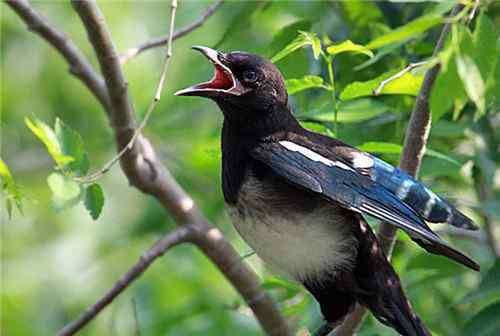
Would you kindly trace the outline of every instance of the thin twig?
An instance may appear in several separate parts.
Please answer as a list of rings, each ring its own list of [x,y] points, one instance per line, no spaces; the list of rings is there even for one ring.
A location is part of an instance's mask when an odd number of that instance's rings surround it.
[[[135,298],[132,298],[132,305],[134,321],[134,336],[140,336],[141,333],[140,330],[139,316],[138,315],[137,304]]]
[[[177,31],[171,36],[173,41],[181,37],[202,26],[215,12],[218,8],[225,0],[216,0],[214,3],[207,7],[206,11],[197,19],[185,27]],[[136,47],[130,49],[120,56],[120,62],[122,65],[129,61],[130,59],[147,50],[153,48],[161,46],[168,43],[170,35],[153,38],[141,44]]]
[[[171,5],[171,9],[169,25],[169,31],[167,39],[168,43],[160,78],[153,98],[143,119],[134,132],[132,137],[126,146],[125,146],[107,163],[99,170],[91,174],[81,177],[77,177],[74,179],[81,183],[92,183],[100,178],[116,164],[125,153],[129,150],[131,150],[134,144],[149,120],[150,116],[160,101],[170,61],[172,54],[172,45],[177,5],[177,0],[172,0]]]
[[[483,243],[487,242],[487,238],[485,232],[479,230],[473,231],[462,229],[450,226],[446,227],[436,231],[437,234],[441,236],[447,236],[462,239],[474,241],[479,243]]]
[[[469,13],[468,17],[467,18],[467,24],[471,23],[476,14],[478,7],[479,9],[480,4],[480,0],[474,0],[474,4],[472,8]]]
[[[59,331],[58,336],[66,336],[73,335],[77,332],[96,316],[147,269],[157,258],[165,254],[171,248],[175,246],[189,241],[191,231],[189,226],[183,226],[178,228],[158,241],[147,251],[142,255],[135,265],[128,270],[115,284],[113,287],[94,304],[85,310],[78,318],[74,320]]]
[[[32,8],[28,0],[7,0],[6,2],[18,15],[25,23],[29,30],[37,34],[55,48],[62,56],[68,64],[70,69],[70,73],[82,81],[107,111],[109,112],[110,104],[108,93],[103,78],[97,74],[82,52],[78,48],[66,35],[58,30],[42,15]]]
[[[440,64],[436,64],[426,72],[423,83],[421,87],[414,106],[407,129],[404,145],[400,160],[400,168],[413,177],[417,177],[425,150],[429,134],[431,123],[431,117],[429,105],[429,99],[432,87],[440,69]],[[366,308],[357,304],[355,309],[338,328],[333,331],[334,336],[347,336],[354,335],[359,328],[366,314]],[[385,254],[389,260],[392,254],[393,248],[395,243],[396,227],[388,223],[382,222],[378,232],[378,238]],[[450,19],[444,26],[434,49],[433,56],[435,58],[443,48],[447,38],[451,29],[452,22]],[[453,8],[450,17],[456,16],[464,6],[459,4]]]
[[[373,95],[377,96],[378,95],[379,95],[385,86],[391,82],[401,77],[405,74],[411,71],[416,68],[423,66],[429,63],[430,62],[428,59],[427,61],[423,61],[419,62],[411,63],[403,69],[397,73],[391,76],[380,82],[380,84],[373,91]]]

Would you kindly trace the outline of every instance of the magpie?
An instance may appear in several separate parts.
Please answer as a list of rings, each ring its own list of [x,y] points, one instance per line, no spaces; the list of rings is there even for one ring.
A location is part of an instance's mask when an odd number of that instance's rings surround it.
[[[362,215],[369,215],[404,230],[417,244],[429,252],[445,256],[478,272],[480,266],[473,260],[443,241],[425,222],[446,223],[465,229],[477,229],[473,222],[450,203],[401,170],[372,155],[361,151],[338,140],[303,128],[292,113],[283,77],[274,64],[260,56],[244,52],[225,53],[201,46],[193,46],[215,66],[213,79],[176,92],[180,96],[200,96],[213,100],[222,111],[224,118],[221,137],[222,157],[222,187],[225,203],[236,230],[266,264],[302,284],[318,300],[324,319],[331,325],[338,325],[357,303],[366,306],[380,322],[394,329],[402,335],[417,336],[430,335],[429,331],[413,310],[403,290],[398,276],[382,250],[380,243]]]

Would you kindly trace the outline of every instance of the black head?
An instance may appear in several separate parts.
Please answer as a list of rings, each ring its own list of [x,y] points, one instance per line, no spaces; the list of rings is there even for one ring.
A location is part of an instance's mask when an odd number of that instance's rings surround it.
[[[212,99],[219,105],[227,119],[247,120],[262,116],[276,109],[287,110],[287,94],[283,78],[278,69],[269,61],[257,55],[241,52],[224,53],[205,47],[196,46],[192,48],[203,53],[214,66],[214,76],[210,81],[201,83],[176,92],[176,95],[206,97]]]

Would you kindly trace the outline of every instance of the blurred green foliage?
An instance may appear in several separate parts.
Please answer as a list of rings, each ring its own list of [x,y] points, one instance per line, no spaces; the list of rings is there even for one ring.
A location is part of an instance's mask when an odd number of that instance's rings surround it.
[[[80,184],[73,179],[98,169],[116,153],[107,118],[93,96],[68,73],[65,62],[46,43],[27,31],[15,14],[4,6],[1,18],[2,148],[0,166],[5,210],[2,221],[1,329],[4,335],[51,335],[101,296],[157,238],[174,227],[174,222],[154,200],[131,188],[117,165],[94,185]],[[416,69],[384,88],[378,96],[372,94],[378,83],[412,62],[430,59],[444,14],[454,6],[454,1],[405,3],[393,2],[250,1],[225,3],[201,28],[176,41],[165,93],[145,132],[182,186],[192,195],[211,222],[221,227],[243,256],[249,250],[234,231],[224,211],[220,185],[220,161],[219,138],[222,117],[215,105],[204,100],[173,97],[175,90],[210,77],[211,65],[188,48],[196,43],[226,50],[243,50],[272,57],[287,79],[291,104],[306,126],[338,137],[396,164],[414,99],[420,85],[424,69]],[[500,5],[485,1],[471,25],[455,24],[445,49],[437,56],[443,66],[430,99],[433,121],[428,151],[420,173],[424,183],[450,198],[481,226],[488,217],[497,232],[500,203],[498,163],[500,91]],[[98,317],[83,330],[80,335],[139,335],[182,335],[257,335],[261,332],[249,309],[204,255],[191,246],[179,246],[167,254]],[[500,265],[484,235],[463,238],[452,235],[446,238],[481,262],[483,271],[478,275],[441,257],[427,255],[401,233],[393,260],[415,309],[437,335],[500,335]],[[101,6],[118,49],[123,52],[144,40],[167,32],[168,3],[101,1]],[[263,278],[263,285],[276,298],[285,315],[297,330],[313,330],[322,322],[317,304],[301,287],[266,270],[254,254],[245,258]],[[143,116],[157,83],[163,50],[155,49],[130,60],[124,67],[138,119]],[[80,46],[96,67],[97,63],[78,18],[66,2],[34,2],[35,6]],[[187,25],[201,14],[209,2],[180,2],[176,27]],[[359,335],[390,335],[395,334],[369,317]],[[53,211],[59,203],[62,212]]]

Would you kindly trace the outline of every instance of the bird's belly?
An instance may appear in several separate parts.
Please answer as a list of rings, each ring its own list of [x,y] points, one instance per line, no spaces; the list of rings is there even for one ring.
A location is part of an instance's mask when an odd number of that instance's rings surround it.
[[[284,200],[276,199],[276,193],[272,192],[274,199],[269,199],[259,188],[250,190],[247,182],[236,205],[227,207],[235,228],[247,243],[266,264],[287,274],[298,281],[312,280],[317,281],[326,276],[330,276],[340,269],[351,269],[356,255],[357,243],[350,231],[352,223],[339,208],[326,202],[309,210],[296,206],[284,205]]]

